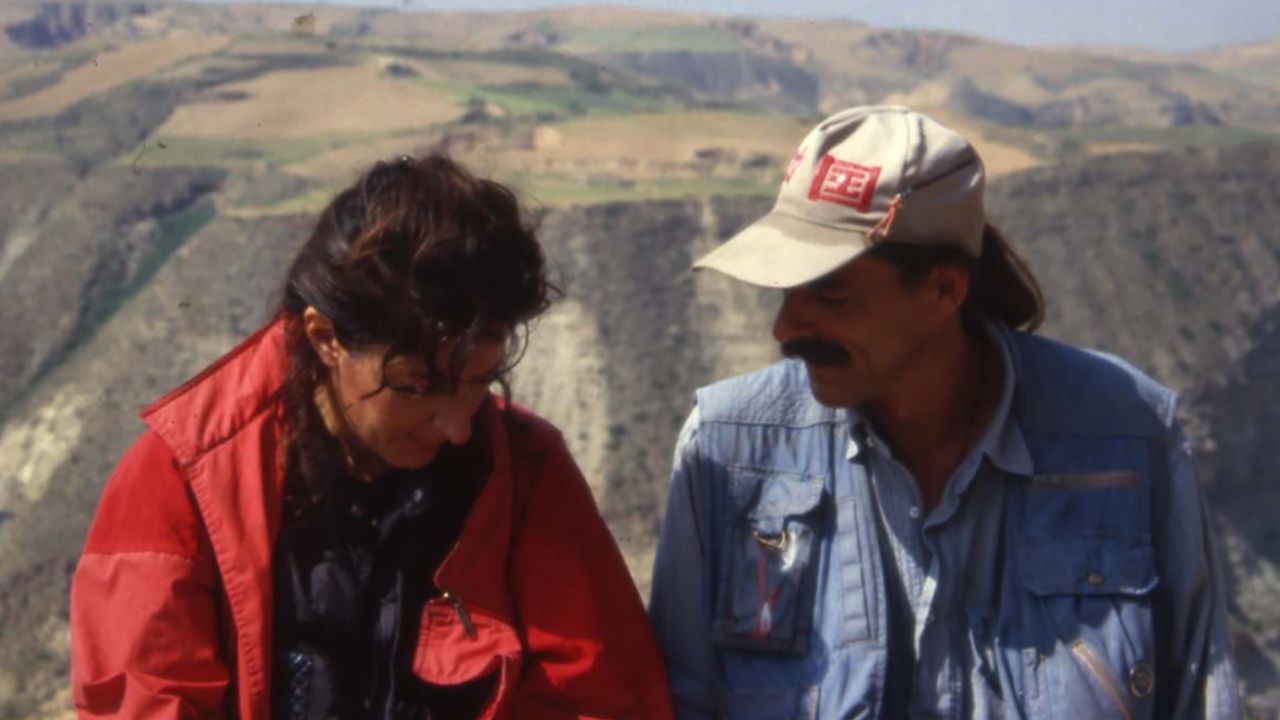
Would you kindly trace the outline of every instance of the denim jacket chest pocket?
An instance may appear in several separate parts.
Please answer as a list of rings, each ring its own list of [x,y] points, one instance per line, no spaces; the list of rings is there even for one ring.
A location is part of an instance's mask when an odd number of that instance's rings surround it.
[[[808,654],[813,618],[818,543],[823,513],[824,477],[757,467],[731,466],[728,470],[729,523],[721,586],[717,596],[713,638],[721,647],[802,657]]]
[[[1118,534],[1033,541],[1019,548],[1018,560],[1040,657],[1036,673],[1041,691],[1038,704],[1046,716],[1066,712],[1069,717],[1122,718],[1126,720],[1152,717],[1155,687],[1155,646],[1152,598],[1159,581],[1149,537]]]

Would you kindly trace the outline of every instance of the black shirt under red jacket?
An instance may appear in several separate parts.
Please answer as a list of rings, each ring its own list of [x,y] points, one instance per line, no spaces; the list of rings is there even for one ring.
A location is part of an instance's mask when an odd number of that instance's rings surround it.
[[[459,535],[484,480],[486,438],[475,432],[465,447],[445,446],[430,465],[420,470],[392,470],[369,482],[360,482],[332,467],[323,479],[323,501],[311,509],[285,507],[286,517],[275,551],[273,718],[280,720],[430,720],[470,720],[479,716],[496,685],[494,674],[453,686],[433,685],[413,676],[412,664],[421,610],[427,600],[440,594],[431,579]]]
[[[124,456],[106,486],[73,579],[71,603],[72,695],[82,717],[172,718],[209,717],[270,718],[273,656],[273,548],[281,526],[284,424],[280,393],[287,368],[282,319],[260,330],[205,371],[143,412],[148,429]],[[665,675],[642,605],[622,559],[558,430],[529,412],[490,399],[476,417],[489,437],[490,470],[454,547],[431,580],[442,594],[424,603],[412,655],[413,675],[432,685],[456,685],[493,675],[497,686],[480,717],[537,720],[580,718],[670,718],[671,713]]]

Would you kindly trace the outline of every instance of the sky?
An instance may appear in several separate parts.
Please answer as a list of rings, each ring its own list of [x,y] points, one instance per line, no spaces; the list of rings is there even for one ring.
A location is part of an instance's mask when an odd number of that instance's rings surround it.
[[[862,21],[876,26],[957,31],[1024,45],[1131,47],[1184,52],[1218,46],[1280,39],[1280,0],[731,0],[611,0],[607,3],[667,11],[756,16],[836,17]],[[527,10],[545,7],[586,4],[561,0],[341,0],[335,4],[363,6],[401,6],[429,10]],[[321,4],[330,0],[299,0],[305,4]]]

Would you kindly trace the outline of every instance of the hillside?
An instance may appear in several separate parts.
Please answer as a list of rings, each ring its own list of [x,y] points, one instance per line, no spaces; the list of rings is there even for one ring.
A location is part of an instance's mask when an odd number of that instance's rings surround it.
[[[1027,49],[956,34],[886,30],[840,21],[740,20],[594,7],[518,13],[412,13],[327,7],[308,13],[298,6],[216,5],[74,0],[8,5],[0,19],[0,155],[70,161],[78,172],[106,161],[145,166],[212,164],[244,171],[266,164],[298,174],[305,182],[269,212],[314,209],[322,195],[351,174],[367,155],[430,144],[448,145],[458,155],[495,168],[552,204],[678,196],[695,184],[719,183],[721,192],[768,194],[768,173],[795,132],[819,115],[855,103],[904,102],[939,113],[977,139],[994,175],[1090,154],[1275,138],[1280,125],[1280,104],[1268,72],[1275,48],[1264,44],[1192,56]],[[620,155],[600,151],[598,141],[617,117],[627,117],[632,137],[679,128],[684,141]]]
[[[1271,73],[1276,48],[1267,44],[1190,55],[1025,49],[961,35],[891,31],[835,21],[741,20],[599,8],[503,14],[369,11],[76,0],[0,5],[0,321],[0,537],[0,718],[66,714],[66,589],[102,480],[140,429],[136,409],[219,355],[268,316],[284,265],[332,191],[376,158],[436,148],[515,186],[535,214],[566,296],[536,330],[515,382],[516,397],[562,426],[643,589],[646,585],[674,437],[697,385],[769,363],[776,355],[768,331],[778,296],[687,269],[693,259],[769,208],[783,162],[815,117],[849,102],[908,102],[933,111],[974,138],[992,173],[989,208],[1039,272],[1051,302],[1047,334],[1119,353],[1179,390],[1230,563],[1233,622],[1251,706],[1261,718],[1280,712],[1280,532],[1261,509],[1278,507],[1280,467],[1269,450],[1280,438],[1280,198],[1271,189],[1280,170],[1280,108]]]

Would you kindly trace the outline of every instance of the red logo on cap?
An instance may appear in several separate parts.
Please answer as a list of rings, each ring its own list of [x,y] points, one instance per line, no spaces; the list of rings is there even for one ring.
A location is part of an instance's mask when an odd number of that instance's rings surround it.
[[[825,201],[852,207],[861,212],[867,212],[882,167],[870,167],[851,162],[841,161],[828,154],[823,156],[810,188],[809,197],[811,201]]]

